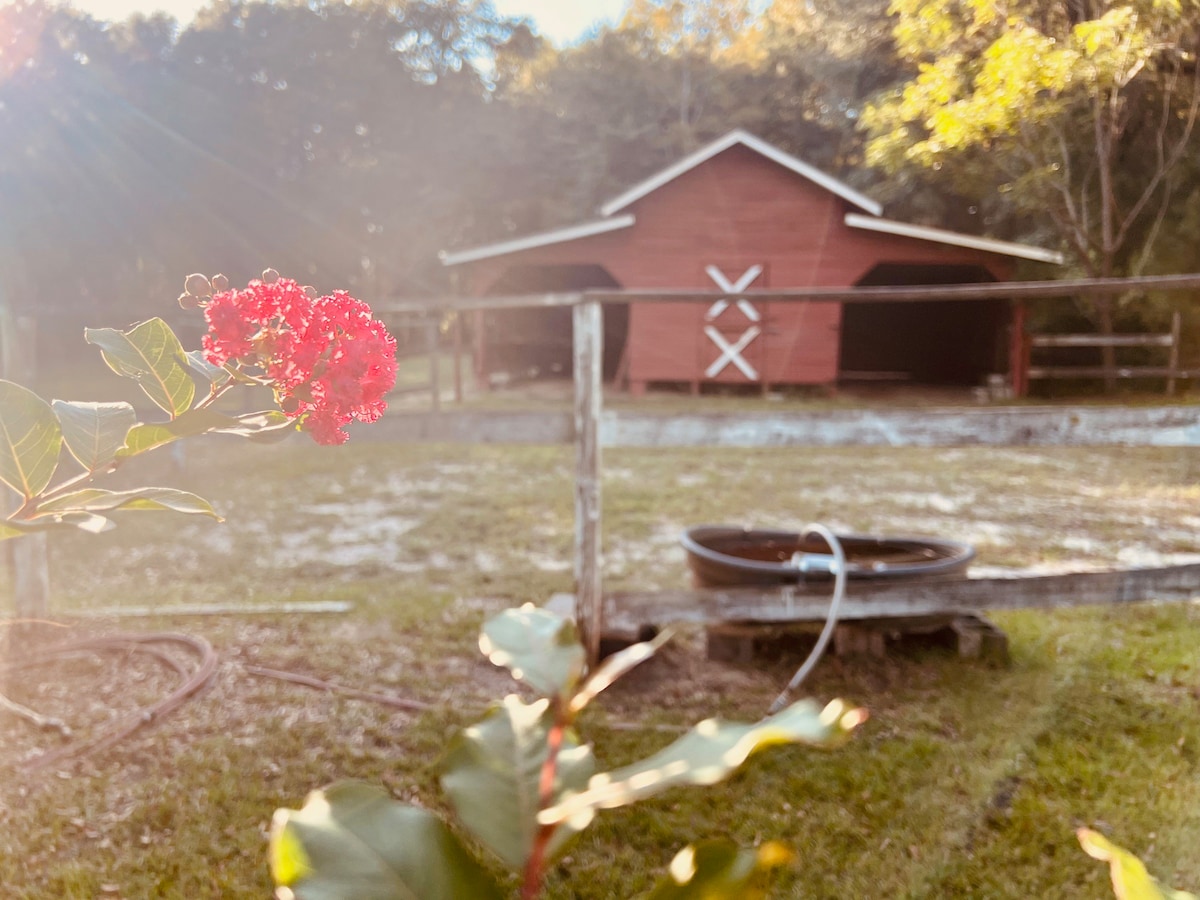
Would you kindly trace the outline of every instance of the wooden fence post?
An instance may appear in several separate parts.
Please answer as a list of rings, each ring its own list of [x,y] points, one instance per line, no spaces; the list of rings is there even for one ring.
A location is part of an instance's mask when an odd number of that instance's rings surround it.
[[[602,601],[600,562],[601,540],[601,498],[600,481],[601,459],[599,432],[602,395],[603,324],[601,303],[590,299],[575,306],[573,312],[573,352],[575,448],[575,537],[576,617],[590,665],[595,666],[599,657],[599,644],[602,627]]]
[[[1009,356],[1010,380],[1014,397],[1019,398],[1026,397],[1028,390],[1028,381],[1027,372],[1029,365],[1028,340],[1026,336],[1027,320],[1027,309],[1024,299],[1012,300],[1012,311]]]
[[[430,369],[430,387],[433,412],[439,412],[441,388],[440,383],[439,332],[440,321],[438,316],[431,313],[426,318],[426,340]]]
[[[1176,379],[1175,374],[1179,368],[1179,356],[1181,333],[1181,314],[1179,310],[1175,310],[1172,315],[1170,336],[1171,340],[1169,352],[1168,367],[1171,373],[1166,382],[1166,391],[1168,396],[1174,396],[1176,391]]]
[[[6,556],[10,568],[15,618],[20,619],[46,618],[49,613],[49,579],[46,534],[28,534],[5,542]],[[5,304],[0,304],[0,363],[5,379],[27,386],[35,375],[36,320],[32,317],[16,316]],[[10,494],[11,501],[3,511],[7,514],[21,501]]]
[[[452,313],[453,319],[453,345],[454,365],[453,370],[455,403],[461,405],[463,401],[463,385],[461,368],[463,344],[462,339],[464,313],[457,311]]]

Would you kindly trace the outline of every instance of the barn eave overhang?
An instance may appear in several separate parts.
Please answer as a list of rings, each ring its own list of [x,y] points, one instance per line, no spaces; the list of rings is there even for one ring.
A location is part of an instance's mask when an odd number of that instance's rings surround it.
[[[507,255],[523,251],[572,241],[627,228],[635,224],[636,218],[631,213],[583,223],[560,229],[533,234],[509,240],[453,252],[443,251],[438,255],[443,266],[450,267],[485,259]]]
[[[882,218],[854,213],[847,213],[844,220],[849,227],[983,251],[1000,255],[1059,265],[1065,264],[1063,254],[1031,245],[974,236],[926,226],[915,225]]]
[[[742,145],[818,185],[868,213],[877,216],[882,214],[882,205],[847,185],[775,146],[741,129],[736,129],[639,183],[600,207],[601,214],[605,216],[613,215],[735,145]]]

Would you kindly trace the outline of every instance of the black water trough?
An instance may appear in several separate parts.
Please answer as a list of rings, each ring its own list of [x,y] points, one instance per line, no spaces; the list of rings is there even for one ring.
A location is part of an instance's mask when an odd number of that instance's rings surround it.
[[[681,538],[694,579],[698,587],[724,587],[797,583],[801,581],[830,578],[833,560],[829,547],[819,536],[783,531],[707,525],[689,528]],[[881,580],[911,578],[963,577],[976,552],[970,544],[935,537],[867,535],[836,535],[843,547],[847,562],[847,578],[862,580]]]

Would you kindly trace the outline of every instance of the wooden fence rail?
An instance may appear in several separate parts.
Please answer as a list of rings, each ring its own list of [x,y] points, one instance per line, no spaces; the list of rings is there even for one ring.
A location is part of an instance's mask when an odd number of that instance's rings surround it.
[[[1026,384],[1030,380],[1063,379],[1095,379],[1113,377],[1124,379],[1139,378],[1166,378],[1166,394],[1174,395],[1178,379],[1200,377],[1200,371],[1179,369],[1179,352],[1181,332],[1181,314],[1176,310],[1172,316],[1170,332],[1163,334],[1026,334],[1025,373]],[[1166,349],[1168,356],[1166,365],[1117,366],[1111,369],[1101,366],[1055,365],[1033,365],[1029,362],[1033,349],[1059,349],[1064,348],[1149,348]]]
[[[729,295],[727,291],[660,290],[656,291],[591,291],[505,297],[448,297],[419,300],[383,300],[372,304],[381,317],[417,316],[425,329],[426,348],[430,357],[430,384],[435,414],[440,404],[438,357],[441,322],[453,316],[456,396],[462,398],[457,363],[462,350],[459,320],[462,311],[566,306],[576,307],[574,319],[576,482],[575,608],[593,659],[603,622],[603,600],[600,575],[600,423],[602,410],[599,368],[604,356],[600,306],[607,303],[711,302]],[[771,301],[850,303],[911,300],[938,301],[989,299],[1010,299],[1020,305],[1029,298],[1117,295],[1131,290],[1200,291],[1200,272],[1186,275],[962,285],[819,288],[739,292],[747,297]],[[20,377],[20,334],[4,296],[0,296],[0,365],[7,377]],[[17,579],[46,574],[44,550],[36,562],[16,561]],[[33,602],[18,600],[18,610],[46,609],[45,593],[39,586]],[[1172,390],[1175,378],[1193,376],[1177,371],[1177,354],[1169,364]],[[23,551],[36,551],[36,542],[28,537],[19,542]],[[1175,353],[1178,347],[1177,328],[1171,350]]]

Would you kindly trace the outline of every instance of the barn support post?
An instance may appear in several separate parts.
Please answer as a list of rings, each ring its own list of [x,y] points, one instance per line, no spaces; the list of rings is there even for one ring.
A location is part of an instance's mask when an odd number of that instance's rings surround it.
[[[49,578],[47,548],[47,536],[43,533],[33,533],[5,543],[11,576],[14,615],[17,620],[46,618],[49,614]],[[31,381],[35,373],[36,320],[31,317],[16,316],[0,296],[0,368],[5,379],[25,385]],[[21,501],[12,497],[3,510],[4,515],[10,513]],[[17,637],[15,629],[11,637]]]
[[[602,399],[603,321],[601,304],[593,299],[577,303],[573,310],[573,352],[575,455],[575,555],[576,601],[575,616],[591,667],[598,663],[600,637],[602,629],[602,600],[600,562],[601,542],[601,499],[600,478],[601,458],[599,429]]]
[[[1026,332],[1027,311],[1025,301],[1019,298],[1012,301],[1012,309],[1009,356],[1010,381],[1014,397],[1020,398],[1026,396],[1028,388],[1028,378],[1027,373],[1029,361],[1027,349]]]

